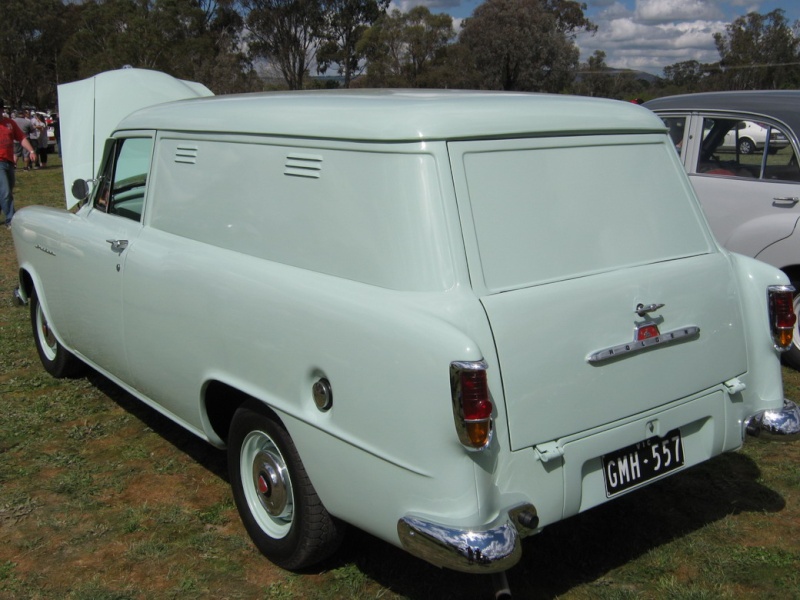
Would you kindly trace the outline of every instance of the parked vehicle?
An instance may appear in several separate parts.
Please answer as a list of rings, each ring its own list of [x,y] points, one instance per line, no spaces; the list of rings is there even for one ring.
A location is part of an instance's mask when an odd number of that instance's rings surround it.
[[[665,121],[716,238],[728,249],[766,262],[783,270],[794,284],[800,290],[800,230],[797,226],[800,218],[800,169],[798,162],[800,123],[800,91],[763,91],[759,92],[719,92],[666,97],[645,103]],[[800,370],[800,338],[796,329],[793,346],[784,356],[788,365]],[[800,310],[800,295],[795,295],[795,311]]]
[[[753,121],[747,120],[739,122],[729,130],[719,148],[727,150],[737,149],[740,154],[745,155],[764,150],[769,139],[769,151],[774,153],[788,146],[788,139],[780,130],[767,124]]]
[[[761,427],[784,406],[779,353],[790,345],[795,317],[788,277],[769,265],[725,251],[715,243],[659,118],[631,103],[573,97],[481,92],[386,91],[305,92],[209,97],[207,89],[146,71],[126,69],[59,87],[65,167],[78,200],[71,212],[32,206],[19,211],[11,226],[20,266],[19,298],[29,303],[34,338],[43,366],[60,377],[87,363],[134,395],[215,446],[228,447],[231,487],[243,521],[256,546],[277,565],[298,570],[334,552],[347,522],[438,566],[474,573],[501,573],[521,559],[521,537],[742,445],[748,425]],[[152,105],[117,119],[134,102]]]

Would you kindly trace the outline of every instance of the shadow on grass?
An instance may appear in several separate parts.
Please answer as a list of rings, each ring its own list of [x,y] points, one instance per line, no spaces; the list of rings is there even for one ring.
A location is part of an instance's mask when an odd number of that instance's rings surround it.
[[[582,584],[589,583],[667,543],[685,536],[727,516],[747,512],[773,513],[782,510],[786,504],[782,496],[758,482],[761,473],[756,463],[742,453],[729,453],[547,528],[540,535],[523,540],[523,560],[507,573],[514,598],[535,599],[555,598]],[[340,552],[317,568],[304,571],[306,575],[320,574],[351,565],[380,585],[410,600],[485,599],[493,597],[491,577],[465,574],[435,567],[351,526]],[[103,376],[91,371],[88,378],[97,388],[171,444],[224,481],[228,482],[225,453],[214,448],[133,397]]]
[[[220,450],[193,434],[136,398],[103,375],[87,366],[86,378],[99,390],[111,399],[124,410],[135,417],[176,448],[190,457],[218,477],[228,483],[227,460],[225,451]]]

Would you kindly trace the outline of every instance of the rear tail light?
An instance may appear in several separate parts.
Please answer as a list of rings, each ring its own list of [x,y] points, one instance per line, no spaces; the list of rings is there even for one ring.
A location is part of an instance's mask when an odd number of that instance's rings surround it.
[[[451,363],[450,369],[451,391],[454,417],[456,429],[461,443],[469,449],[478,450],[487,447],[491,439],[492,431],[491,415],[493,408],[489,393],[486,372],[488,366],[484,361],[468,362],[459,361]]]
[[[791,286],[769,286],[768,291],[768,303],[770,324],[774,345],[780,351],[787,351],[792,346],[794,330],[797,319],[794,310],[794,300],[795,288]]]

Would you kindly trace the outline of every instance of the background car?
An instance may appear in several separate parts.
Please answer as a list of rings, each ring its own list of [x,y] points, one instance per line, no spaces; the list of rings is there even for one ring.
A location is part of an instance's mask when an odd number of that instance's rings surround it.
[[[729,149],[737,149],[740,154],[751,154],[765,148],[768,139],[770,152],[775,153],[780,149],[788,146],[788,139],[781,131],[767,124],[748,120],[739,122],[727,132],[720,148]]]
[[[800,90],[701,93],[661,98],[647,102],[645,106],[658,114],[666,125],[715,236],[727,249],[759,259],[783,270],[800,290],[800,170],[798,159],[800,124]],[[800,343],[795,328],[795,341],[791,350],[783,356],[788,364],[800,370]],[[795,309],[800,309],[800,295],[795,295]]]

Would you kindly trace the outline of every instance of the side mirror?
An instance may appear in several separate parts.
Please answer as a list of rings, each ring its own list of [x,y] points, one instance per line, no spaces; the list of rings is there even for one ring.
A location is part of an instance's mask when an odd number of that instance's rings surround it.
[[[89,189],[89,185],[87,181],[82,179],[78,179],[73,182],[71,189],[71,192],[74,198],[81,200],[85,200],[88,198],[90,190]]]

